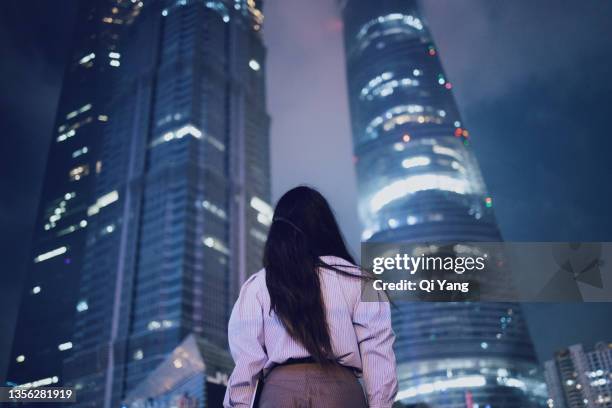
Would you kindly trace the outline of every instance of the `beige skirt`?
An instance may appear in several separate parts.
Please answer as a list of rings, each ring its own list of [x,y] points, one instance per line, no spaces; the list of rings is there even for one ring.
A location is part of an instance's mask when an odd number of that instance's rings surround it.
[[[352,370],[344,367],[335,366],[324,368],[317,364],[293,364],[274,368],[265,379],[258,408],[368,408],[362,388]]]

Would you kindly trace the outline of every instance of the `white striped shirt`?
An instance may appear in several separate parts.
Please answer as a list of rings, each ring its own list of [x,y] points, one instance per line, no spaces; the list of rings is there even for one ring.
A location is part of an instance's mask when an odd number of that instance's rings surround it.
[[[354,368],[357,375],[362,375],[367,400],[370,408],[391,408],[397,391],[395,356],[392,348],[395,337],[391,327],[390,306],[380,293],[380,302],[361,302],[361,281],[327,269],[319,269],[319,275],[333,352],[340,364]],[[231,315],[228,328],[230,350],[236,365],[230,378],[225,396],[224,407],[248,407],[254,392],[258,373],[263,369],[265,374],[276,365],[284,362],[291,358],[302,358],[311,356],[300,343],[291,338],[274,312],[270,314],[270,299],[265,280],[265,270],[261,270],[249,278],[244,284]],[[360,271],[347,261],[337,257],[327,256],[321,258],[325,263],[353,273]]]

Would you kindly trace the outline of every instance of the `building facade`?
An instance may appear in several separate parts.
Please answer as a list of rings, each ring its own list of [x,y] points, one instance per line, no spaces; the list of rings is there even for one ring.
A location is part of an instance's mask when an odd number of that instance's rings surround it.
[[[545,362],[545,376],[549,394],[548,406],[558,408],[571,408],[594,407],[608,408],[612,407],[612,343],[599,343],[591,350],[585,350],[582,345],[578,344],[557,352],[552,360]]]
[[[116,62],[116,49],[121,36],[140,14],[142,3],[117,0],[93,0],[78,3],[72,51],[67,62],[51,141],[31,248],[31,254],[10,357],[7,379],[16,384],[36,384],[40,385],[63,384],[62,363],[72,352],[72,331],[76,310],[79,279],[83,264],[89,221],[87,209],[92,199],[96,176],[100,173],[101,139],[109,120],[106,104],[111,96],[106,85],[120,76],[123,70]]]
[[[383,0],[375,2],[341,1],[355,163],[359,195],[358,210],[364,227],[362,237],[364,241],[391,242],[467,242],[500,241],[501,237],[492,210],[492,200],[488,195],[476,160],[470,145],[470,134],[462,120],[453,96],[452,83],[443,70],[437,50],[415,0]],[[396,345],[399,385],[398,399],[409,404],[424,402],[436,407],[473,406],[528,407],[542,405],[545,394],[543,382],[539,378],[532,344],[519,306],[511,303],[403,303],[394,314],[393,323],[397,336]]]
[[[99,84],[109,96],[104,108],[107,121],[101,133],[90,199],[81,205],[88,230],[83,236],[81,268],[75,275],[77,289],[71,306],[75,313],[70,336],[71,354],[63,358],[63,383],[77,388],[78,407],[117,407],[190,333],[221,349],[226,347],[227,320],[241,283],[261,266],[261,255],[271,217],[269,177],[268,117],[265,106],[265,50],[261,34],[263,19],[261,2],[250,0],[157,0],[141,4],[139,16],[122,35],[112,53],[110,66],[122,69],[122,76]]]
[[[124,401],[125,406],[131,408],[170,408],[174,407],[189,408],[222,407],[227,382],[233,368],[233,360],[227,351],[207,342],[203,339],[194,335],[190,335],[167,356],[165,360],[128,394]]]

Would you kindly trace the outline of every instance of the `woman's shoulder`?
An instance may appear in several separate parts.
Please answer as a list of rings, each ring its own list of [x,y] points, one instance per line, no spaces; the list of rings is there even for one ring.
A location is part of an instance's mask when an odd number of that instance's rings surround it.
[[[361,276],[362,272],[361,268],[350,261],[340,257],[331,255],[321,256],[320,259],[323,264],[320,269],[329,272],[334,272],[334,269],[338,269],[350,275]]]
[[[257,272],[251,275],[243,284],[241,290],[241,296],[248,295],[255,295],[261,291],[262,289],[266,287],[265,269],[262,269]]]

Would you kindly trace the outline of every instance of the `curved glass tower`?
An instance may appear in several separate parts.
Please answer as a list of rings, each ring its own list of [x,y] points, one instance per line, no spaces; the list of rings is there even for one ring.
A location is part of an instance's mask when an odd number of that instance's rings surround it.
[[[359,213],[364,226],[362,240],[394,242],[452,241],[461,242],[500,241],[501,237],[493,215],[491,198],[487,195],[480,171],[470,146],[469,132],[463,124],[452,93],[452,84],[444,73],[436,48],[414,0],[391,0],[369,1],[348,0],[342,3],[349,97],[359,194]],[[406,403],[424,402],[434,407],[528,407],[542,405],[545,394],[528,332],[519,305],[506,303],[403,303],[393,317],[397,336],[396,349],[400,387],[398,399]]]

